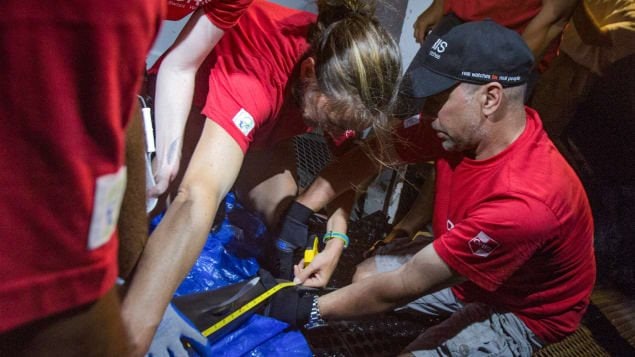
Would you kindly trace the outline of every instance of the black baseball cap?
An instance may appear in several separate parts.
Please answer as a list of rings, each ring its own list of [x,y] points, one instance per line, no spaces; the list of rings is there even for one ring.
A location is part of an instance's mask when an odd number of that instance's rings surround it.
[[[436,94],[445,90],[459,82],[464,82],[476,84],[485,84],[491,82],[499,82],[504,87],[512,87],[526,83],[534,64],[533,54],[519,34],[498,24],[491,20],[468,22],[451,27],[448,31],[437,36],[428,36],[413,59],[404,76],[404,83],[403,94],[413,97],[422,98]]]

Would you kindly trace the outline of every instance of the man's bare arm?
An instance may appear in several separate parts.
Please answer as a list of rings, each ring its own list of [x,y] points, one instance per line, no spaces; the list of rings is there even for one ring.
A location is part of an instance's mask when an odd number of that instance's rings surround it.
[[[528,24],[523,32],[522,36],[528,46],[532,51],[536,60],[540,59],[551,42],[560,35],[572,15],[579,0],[543,0],[543,5],[540,11]]]
[[[319,306],[322,317],[327,320],[352,319],[388,311],[405,304],[417,298],[465,280],[451,269],[438,255],[434,249],[433,245],[428,245],[404,265],[397,270],[380,274],[364,279],[328,294],[319,298]]]

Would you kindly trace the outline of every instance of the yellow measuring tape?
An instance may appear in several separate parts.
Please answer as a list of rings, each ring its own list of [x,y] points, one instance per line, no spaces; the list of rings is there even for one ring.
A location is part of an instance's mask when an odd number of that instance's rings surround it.
[[[292,282],[284,282],[276,285],[255,298],[250,301],[237,310],[227,316],[202,332],[202,336],[208,337],[222,328],[243,314],[255,307],[280,290],[284,288],[296,285]]]

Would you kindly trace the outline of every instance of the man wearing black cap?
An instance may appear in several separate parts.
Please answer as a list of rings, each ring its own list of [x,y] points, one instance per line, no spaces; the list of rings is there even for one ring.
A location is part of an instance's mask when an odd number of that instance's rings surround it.
[[[545,344],[557,341],[575,331],[587,307],[595,278],[592,216],[585,192],[578,178],[547,137],[537,113],[523,104],[527,78],[533,66],[533,56],[519,35],[491,21],[460,24],[441,35],[427,38],[407,74],[409,85],[406,89],[413,96],[426,98],[420,115],[403,121],[395,139],[394,156],[402,161],[411,162],[435,159],[437,179],[433,226],[436,239],[405,262],[376,260],[378,273],[321,297],[286,291],[273,298],[269,314],[296,325],[310,327],[332,320],[349,319],[390,310],[405,304],[427,315],[450,317],[434,328],[428,329],[405,350],[414,355],[530,355]],[[346,171],[357,177],[346,182],[353,182],[372,172],[370,160],[352,152],[328,169],[301,198],[311,209],[319,208],[342,191],[336,183],[345,181],[325,174]]]

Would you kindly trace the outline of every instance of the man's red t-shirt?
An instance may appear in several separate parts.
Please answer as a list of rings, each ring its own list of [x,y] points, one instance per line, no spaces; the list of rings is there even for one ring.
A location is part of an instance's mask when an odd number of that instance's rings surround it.
[[[473,160],[456,153],[444,153],[430,126],[416,121],[416,117],[405,123],[399,134],[402,140],[397,142],[397,149],[402,158],[411,161],[436,159],[436,189],[433,226],[435,237],[434,248],[444,262],[469,281],[453,288],[454,293],[462,302],[478,301],[490,304],[503,311],[513,312],[538,336],[548,342],[554,342],[575,331],[588,305],[596,274],[593,244],[593,222],[590,207],[583,187],[577,176],[546,135],[536,111],[527,108],[526,128],[519,138],[499,154],[484,160]]]

